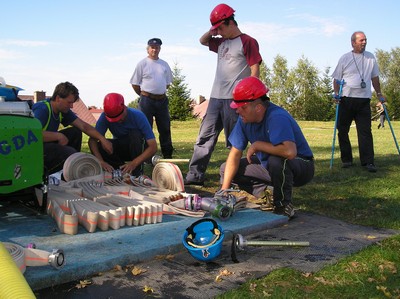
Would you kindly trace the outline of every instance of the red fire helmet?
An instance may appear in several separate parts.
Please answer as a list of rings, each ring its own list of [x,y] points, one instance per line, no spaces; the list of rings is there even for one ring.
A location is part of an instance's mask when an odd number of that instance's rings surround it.
[[[224,20],[228,18],[234,14],[235,10],[229,6],[225,4],[218,4],[212,11],[210,15],[210,21],[212,25],[211,29],[209,30],[213,30],[217,28],[221,25]]]
[[[233,100],[230,105],[231,108],[235,109],[255,100],[268,93],[269,89],[259,78],[252,76],[243,79],[236,85],[233,91]]]
[[[122,118],[123,114],[124,111],[126,107],[124,103],[124,99],[122,95],[117,93],[110,93],[105,96],[103,104],[105,114],[108,121],[113,122],[117,122]]]

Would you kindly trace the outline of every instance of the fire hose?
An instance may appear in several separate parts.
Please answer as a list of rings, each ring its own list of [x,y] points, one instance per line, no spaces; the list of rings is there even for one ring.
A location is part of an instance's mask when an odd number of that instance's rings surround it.
[[[29,266],[44,266],[49,265],[57,269],[62,268],[65,264],[65,258],[63,250],[59,249],[54,249],[50,252],[44,250],[36,249],[34,244],[29,248],[24,248],[17,244],[5,242],[2,243],[7,250],[22,273],[25,273],[26,267]]]
[[[232,239],[231,250],[231,257],[233,262],[238,263],[239,261],[237,258],[237,250],[244,251],[247,246],[308,246],[311,244],[307,241],[277,241],[255,240],[247,240],[240,234],[235,234]]]
[[[81,152],[77,152],[68,157],[64,163],[63,168],[63,174],[66,181],[70,181],[87,177],[100,176],[104,176],[103,171],[100,163],[96,157],[90,154]]]
[[[26,266],[43,266],[50,265],[56,269],[62,268],[65,264],[65,258],[63,250],[55,249],[51,252],[48,252],[43,250],[35,249],[33,244],[30,248],[23,248],[22,246],[12,243],[4,242],[0,242],[0,298],[35,298],[33,293],[23,275],[26,269]]]
[[[172,163],[166,162],[161,162],[156,164],[153,170],[152,175],[152,179],[157,185],[159,187],[171,190],[179,191],[183,191],[185,190],[183,177],[181,172],[178,166]]]

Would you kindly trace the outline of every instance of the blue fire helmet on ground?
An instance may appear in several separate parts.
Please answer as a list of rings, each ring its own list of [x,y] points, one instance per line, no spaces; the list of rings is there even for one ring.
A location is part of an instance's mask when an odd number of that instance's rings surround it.
[[[183,240],[182,241],[184,246],[195,259],[206,262],[211,261],[217,257],[220,254],[224,237],[224,233],[222,227],[214,220],[210,218],[205,218],[194,222],[191,226],[187,228],[183,236]]]

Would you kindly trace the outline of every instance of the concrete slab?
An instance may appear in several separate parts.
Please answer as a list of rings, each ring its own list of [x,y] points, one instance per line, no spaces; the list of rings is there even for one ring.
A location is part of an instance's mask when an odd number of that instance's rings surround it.
[[[298,211],[297,217],[285,224],[270,228],[259,227],[257,232],[252,234],[242,233],[247,240],[271,240],[310,241],[310,247],[285,247],[281,246],[259,247],[248,247],[237,255],[239,263],[234,263],[231,258],[231,242],[225,242],[220,255],[216,260],[210,263],[197,262],[186,250],[174,255],[170,258],[158,258],[132,265],[143,270],[142,274],[134,276],[131,272],[131,268],[110,271],[88,278],[92,284],[84,288],[76,288],[76,282],[34,292],[38,299],[57,298],[61,299],[88,298],[175,298],[212,298],[227,291],[238,287],[246,281],[266,275],[274,269],[285,267],[290,267],[306,273],[315,272],[329,264],[333,264],[342,258],[400,232],[396,230],[380,229],[349,224],[344,222],[319,215]],[[242,213],[239,218],[251,215],[256,215],[260,213]],[[152,289],[152,294],[144,291],[145,287]]]
[[[0,206],[0,241],[14,243],[24,246],[34,242],[37,248],[48,251],[55,249],[63,249],[66,257],[66,265],[61,269],[57,270],[49,266],[37,267],[28,267],[24,276],[33,290],[37,290],[62,284],[94,275],[114,268],[115,265],[125,265],[150,260],[158,255],[174,254],[183,250],[182,237],[185,229],[198,219],[189,217],[164,215],[161,223],[132,227],[125,226],[117,230],[101,231],[89,233],[81,226],[77,235],[68,235],[60,233],[54,220],[46,215],[38,215],[25,207],[15,202],[6,203],[2,202]],[[286,224],[288,221],[286,217],[251,209],[237,211],[232,217],[225,221],[217,221],[223,228],[227,238],[231,238],[232,232],[246,235]]]

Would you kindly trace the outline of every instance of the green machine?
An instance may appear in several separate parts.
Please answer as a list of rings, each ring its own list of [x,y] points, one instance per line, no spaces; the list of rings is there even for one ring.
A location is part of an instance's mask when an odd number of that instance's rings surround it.
[[[47,186],[45,184],[47,181],[44,174],[43,151],[42,129],[40,121],[34,118],[28,102],[24,101],[6,101],[3,96],[0,100],[0,199],[6,197],[6,198],[17,197],[19,193],[23,193],[34,192],[36,203],[40,205],[35,189],[40,190],[42,194],[41,203],[43,211],[46,205]]]

